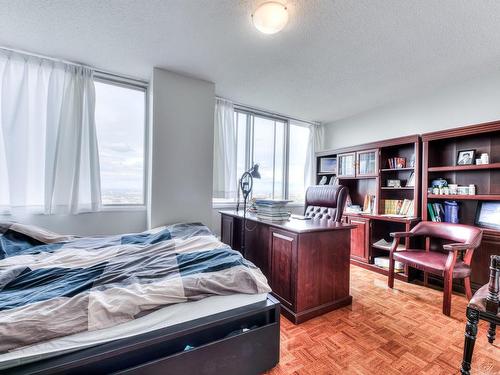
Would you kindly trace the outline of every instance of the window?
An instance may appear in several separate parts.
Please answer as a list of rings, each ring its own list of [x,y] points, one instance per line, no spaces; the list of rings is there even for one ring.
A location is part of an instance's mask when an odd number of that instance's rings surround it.
[[[262,178],[254,181],[253,196],[261,198],[280,199],[285,197],[284,185],[285,159],[285,122],[256,116],[251,116],[253,121],[252,164],[259,163],[259,170]]]
[[[96,97],[95,114],[99,152],[101,180],[101,188],[102,204],[107,205],[141,205],[145,203],[144,194],[144,160],[145,150],[144,146],[145,132],[146,88],[114,83],[95,79],[95,86]]]
[[[305,194],[305,170],[306,156],[309,144],[309,127],[292,125],[285,119],[268,117],[237,109],[234,113],[234,122],[236,129],[237,157],[237,174],[238,178],[255,163],[259,164],[259,171],[262,179],[254,179],[254,185],[252,193],[253,197],[276,199],[288,199],[296,201],[303,201]],[[226,199],[214,199],[214,202],[229,201]]]

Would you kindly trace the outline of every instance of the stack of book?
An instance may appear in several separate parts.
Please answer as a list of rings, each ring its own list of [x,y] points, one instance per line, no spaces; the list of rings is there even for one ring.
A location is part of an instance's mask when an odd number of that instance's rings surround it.
[[[287,209],[287,204],[291,201],[283,200],[259,199],[255,200],[255,205],[257,214],[257,218],[269,221],[285,221],[289,219],[290,213]]]
[[[364,199],[363,210],[364,213],[371,213],[375,212],[375,199],[376,199],[375,195],[367,194]]]
[[[402,157],[396,157],[392,158],[389,158],[388,160],[389,168],[394,169],[398,169],[407,167],[406,166],[406,158]]]
[[[414,214],[414,201],[409,199],[399,200],[392,200],[386,199],[384,202],[384,214],[389,215],[407,216],[412,217]]]
[[[428,207],[429,215],[432,221],[437,222],[443,222],[445,221],[444,208],[442,204],[440,203],[428,203],[427,205]]]
[[[374,259],[374,264],[379,267],[386,269],[389,269],[389,257],[377,257],[375,258]],[[394,272],[399,273],[403,273],[404,271],[404,264],[400,262],[396,261],[395,260]]]
[[[409,177],[406,183],[406,186],[409,187],[414,187],[415,185],[415,176],[414,172],[412,172]]]

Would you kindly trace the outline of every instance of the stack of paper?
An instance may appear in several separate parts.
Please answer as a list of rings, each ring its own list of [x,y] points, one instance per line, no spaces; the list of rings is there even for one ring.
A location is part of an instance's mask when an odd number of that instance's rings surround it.
[[[290,213],[287,209],[287,204],[291,201],[283,200],[258,199],[254,202],[257,210],[257,217],[264,220],[277,221],[284,221],[289,219]]]

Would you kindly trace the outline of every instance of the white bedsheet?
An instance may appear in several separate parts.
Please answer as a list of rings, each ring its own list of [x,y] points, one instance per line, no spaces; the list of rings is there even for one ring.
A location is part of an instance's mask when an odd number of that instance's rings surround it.
[[[158,329],[189,321],[243,306],[266,300],[267,293],[253,295],[245,294],[237,294],[225,296],[216,296],[208,297],[198,301],[181,303],[166,307],[142,317],[116,326],[91,332],[87,331],[37,344],[25,347],[0,355],[0,370],[52,357],[60,354],[67,353],[122,338],[126,338]]]

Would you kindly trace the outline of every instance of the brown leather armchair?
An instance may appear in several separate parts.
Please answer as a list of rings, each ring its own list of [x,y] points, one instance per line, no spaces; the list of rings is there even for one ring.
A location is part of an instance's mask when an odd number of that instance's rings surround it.
[[[444,278],[443,313],[449,316],[451,311],[451,303],[452,283],[453,279],[464,279],[466,295],[470,301],[472,294],[470,280],[471,268],[470,266],[474,249],[480,245],[482,236],[482,230],[476,227],[465,225],[440,222],[420,222],[409,232],[396,232],[390,234],[394,239],[390,252],[389,260],[389,271],[388,286],[393,289],[394,283],[394,262],[398,261],[412,267]],[[400,238],[421,236],[425,238],[425,249],[413,249],[397,250]],[[443,245],[442,251],[430,251],[430,238],[441,239],[448,243]],[[458,253],[463,254],[461,258]]]
[[[306,192],[304,216],[309,217],[314,220],[322,221],[328,223],[339,222],[341,221],[344,208],[348,194],[348,187],[341,185],[319,185],[315,186],[310,186]]]
[[[489,343],[493,344],[496,334],[496,326],[500,324],[499,294],[500,272],[500,255],[491,255],[489,283],[480,288],[474,295],[468,305],[466,314],[467,318],[467,322],[465,332],[465,338],[463,358],[461,369],[462,375],[469,375],[470,373],[474,346],[477,334],[477,328],[479,320],[484,320],[490,323],[487,336]]]

